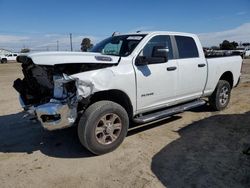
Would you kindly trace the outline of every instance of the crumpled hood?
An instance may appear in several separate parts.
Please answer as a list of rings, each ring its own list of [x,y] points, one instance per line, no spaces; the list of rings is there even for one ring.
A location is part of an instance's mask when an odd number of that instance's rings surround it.
[[[60,64],[81,63],[87,63],[114,64],[118,63],[120,57],[116,56],[108,55],[104,55],[100,53],[84,52],[38,52],[36,53],[21,54],[17,57],[17,61],[21,63],[25,62],[27,58],[30,58],[33,62],[34,64],[41,65],[52,65]]]

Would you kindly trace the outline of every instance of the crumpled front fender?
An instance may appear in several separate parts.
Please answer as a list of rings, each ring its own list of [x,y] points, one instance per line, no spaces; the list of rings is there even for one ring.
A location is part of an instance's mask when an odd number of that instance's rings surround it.
[[[85,72],[70,76],[71,78],[76,80],[77,95],[78,99],[86,98],[95,93],[99,91],[102,91],[110,89],[113,79],[115,79],[115,75],[112,70],[108,69],[102,69],[97,71],[98,70],[87,72]]]

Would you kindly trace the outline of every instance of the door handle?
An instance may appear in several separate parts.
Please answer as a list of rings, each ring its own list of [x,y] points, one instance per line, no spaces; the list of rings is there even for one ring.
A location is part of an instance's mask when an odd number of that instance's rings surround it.
[[[177,69],[177,67],[173,66],[175,67],[167,67],[167,71],[173,71]]]
[[[206,66],[206,64],[198,64],[198,67],[202,67]]]

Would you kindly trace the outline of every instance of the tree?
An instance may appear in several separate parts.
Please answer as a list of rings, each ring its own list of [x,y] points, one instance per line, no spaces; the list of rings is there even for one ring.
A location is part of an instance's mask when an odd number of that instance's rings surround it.
[[[30,51],[30,49],[28,48],[23,48],[23,50],[22,48],[20,52],[23,53],[29,53]]]
[[[234,46],[234,49],[238,48],[236,47],[239,46],[237,42],[234,41],[230,43]]]
[[[220,49],[223,50],[233,50],[237,47],[235,47],[236,44],[235,43],[231,43],[227,40],[224,40],[220,45]]]
[[[83,38],[81,45],[81,51],[86,52],[93,47],[93,44],[92,44],[90,39],[88,38]]]

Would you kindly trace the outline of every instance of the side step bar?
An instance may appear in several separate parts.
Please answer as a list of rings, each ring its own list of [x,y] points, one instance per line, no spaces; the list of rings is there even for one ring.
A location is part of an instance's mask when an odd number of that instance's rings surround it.
[[[173,107],[171,107],[162,111],[158,111],[153,113],[138,117],[139,118],[134,118],[134,122],[141,124],[150,122],[165,118],[172,115],[183,112],[184,111],[206,104],[206,101],[202,100],[203,99],[200,99],[187,103]]]

